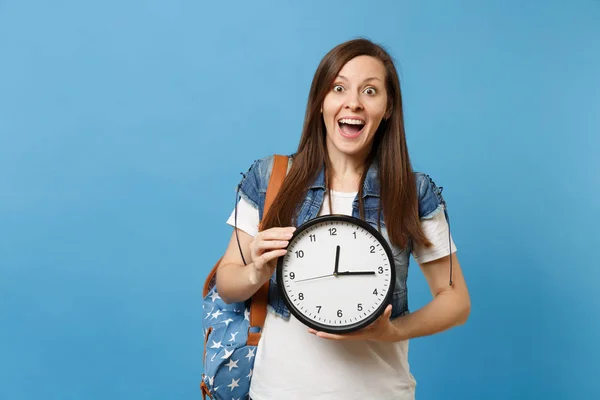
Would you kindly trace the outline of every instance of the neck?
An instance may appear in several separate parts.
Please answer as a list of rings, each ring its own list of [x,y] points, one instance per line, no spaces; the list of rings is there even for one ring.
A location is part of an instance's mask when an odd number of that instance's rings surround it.
[[[328,151],[328,156],[331,168],[328,175],[331,177],[330,188],[332,190],[343,192],[355,192],[359,190],[360,181],[362,174],[366,167],[365,165],[367,156],[363,155],[349,155],[335,151]]]

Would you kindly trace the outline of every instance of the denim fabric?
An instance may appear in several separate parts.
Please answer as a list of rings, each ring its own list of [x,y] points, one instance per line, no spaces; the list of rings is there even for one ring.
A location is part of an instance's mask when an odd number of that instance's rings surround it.
[[[369,169],[363,185],[364,220],[380,232],[390,246],[394,257],[396,273],[396,280],[392,298],[392,318],[409,313],[406,284],[411,250],[410,244],[405,248],[399,248],[390,241],[383,217],[383,213],[378,213],[380,191],[377,166],[373,164]],[[273,157],[271,156],[255,161],[243,178],[239,187],[239,192],[242,197],[258,208],[260,221],[263,217],[263,209],[267,188],[273,165]],[[429,176],[420,172],[415,172],[419,204],[419,216],[422,220],[431,218],[439,212],[444,211],[447,215],[441,187],[437,187]],[[295,223],[297,227],[317,216],[321,207],[325,192],[324,171],[322,168],[320,173],[309,189],[304,200],[300,206]],[[290,313],[281,297],[274,273],[270,282],[268,310],[285,319],[289,319]],[[353,217],[359,218],[359,204],[358,194],[353,203]],[[293,161],[293,154],[289,162],[288,168]]]

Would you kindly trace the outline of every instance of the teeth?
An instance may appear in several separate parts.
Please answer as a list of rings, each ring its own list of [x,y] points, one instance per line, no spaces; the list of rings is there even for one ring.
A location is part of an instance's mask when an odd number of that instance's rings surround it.
[[[342,119],[338,121],[341,123],[352,125],[364,125],[364,122],[360,121],[361,120],[351,119]]]

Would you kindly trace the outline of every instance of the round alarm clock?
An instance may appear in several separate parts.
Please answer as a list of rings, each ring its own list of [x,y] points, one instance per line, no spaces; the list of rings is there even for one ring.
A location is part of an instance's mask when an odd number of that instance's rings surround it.
[[[394,259],[390,247],[382,235],[369,224],[359,219],[344,215],[328,215],[315,218],[298,227],[289,242],[286,255],[278,259],[277,272],[277,282],[286,306],[295,317],[307,326],[316,330],[331,333],[347,333],[363,328],[375,321],[383,312],[391,300],[395,281]]]

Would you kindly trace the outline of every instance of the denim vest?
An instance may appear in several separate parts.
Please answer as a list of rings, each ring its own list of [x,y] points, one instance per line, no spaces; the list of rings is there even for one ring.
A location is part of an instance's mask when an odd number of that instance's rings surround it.
[[[394,258],[396,273],[396,280],[392,298],[392,318],[409,313],[407,297],[407,288],[406,284],[409,264],[409,260],[412,248],[410,244],[405,248],[398,248],[389,239],[382,212],[378,213],[380,191],[377,166],[373,163],[367,172],[363,187],[364,220],[380,232],[391,248]],[[273,155],[259,160],[255,161],[243,178],[238,188],[242,197],[258,208],[260,221],[263,217],[263,210],[267,188],[273,165]],[[419,205],[419,218],[428,219],[443,211],[447,219],[446,205],[441,193],[443,188],[437,187],[431,178],[423,173],[415,172]],[[310,186],[297,215],[296,222],[297,227],[317,216],[322,205],[325,192],[324,170],[322,168],[314,183]],[[276,280],[275,272],[270,280],[268,310],[285,319],[289,319],[290,313],[281,296]],[[359,218],[359,203],[357,195],[353,202],[352,217]],[[293,161],[290,155],[288,169]],[[381,224],[378,228],[378,219]]]

